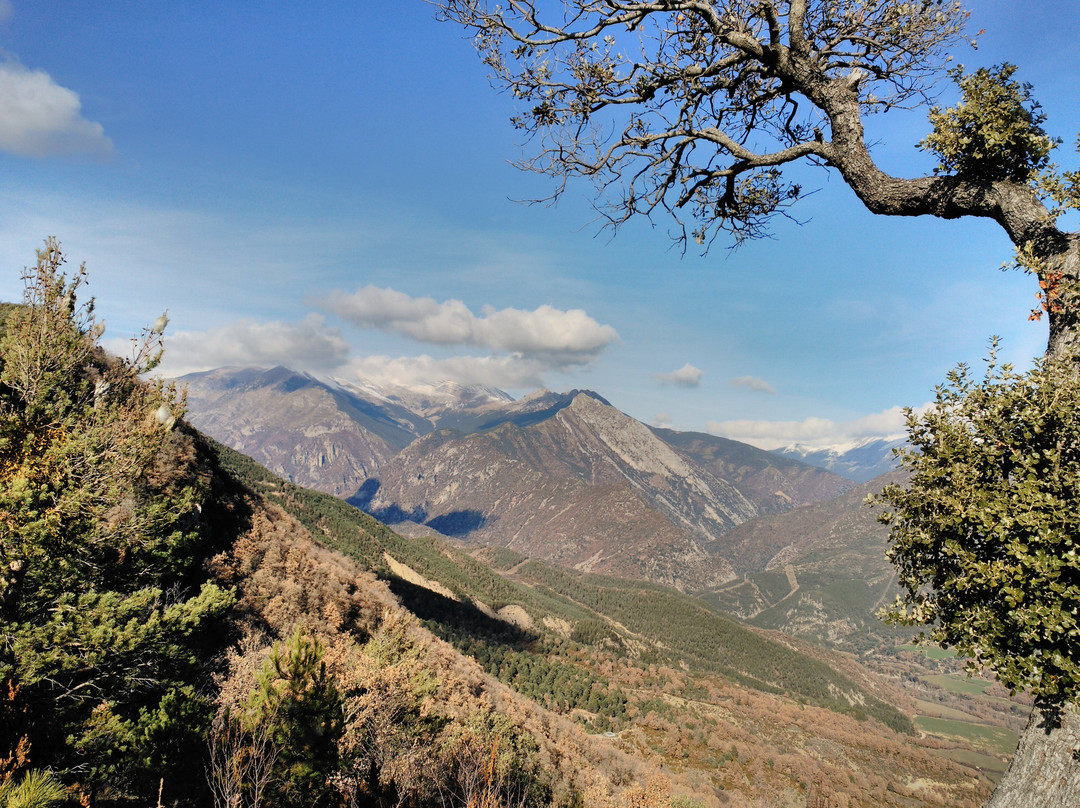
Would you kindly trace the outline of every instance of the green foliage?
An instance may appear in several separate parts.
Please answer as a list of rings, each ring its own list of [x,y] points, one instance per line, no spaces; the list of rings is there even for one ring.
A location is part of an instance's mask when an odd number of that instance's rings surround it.
[[[424,804],[432,789],[430,774],[435,740],[447,720],[431,711],[430,702],[439,689],[439,682],[424,660],[425,649],[415,643],[410,618],[402,618],[391,611],[363,647],[358,657],[348,662],[341,681],[344,693],[345,729],[340,745],[342,766],[356,796],[362,804],[373,801],[383,804],[403,805]]]
[[[1031,86],[1010,79],[1017,67],[1005,63],[991,68],[981,68],[972,73],[965,73],[962,65],[948,72],[963,96],[958,104],[945,110],[934,106],[928,114],[934,131],[918,145],[938,156],[940,163],[936,171],[991,181],[1029,182],[1048,165],[1050,151],[1059,143],[1042,129],[1045,116],[1030,95]]]
[[[24,305],[7,312],[0,347],[0,612],[4,627],[0,649],[0,681],[12,688],[15,720],[0,728],[0,757],[25,739],[35,766],[49,766],[94,790],[154,793],[163,766],[195,755],[213,710],[209,699],[191,685],[206,675],[218,621],[231,607],[233,596],[206,582],[196,551],[203,540],[197,520],[206,492],[190,436],[173,426],[184,405],[171,388],[141,382],[138,375],[160,359],[160,326],[147,330],[129,362],[108,357],[96,346],[103,329],[94,319],[92,302],[80,305],[76,298],[85,279],[84,267],[70,280],[60,271],[65,260],[56,241],[50,238],[24,276]]]
[[[971,658],[970,669],[989,666],[1010,689],[1027,689],[1040,700],[1075,700],[1080,694],[1080,558],[1080,381],[1072,360],[1041,360],[1027,373],[1017,373],[1008,365],[997,365],[993,350],[983,380],[976,380],[963,364],[949,374],[947,384],[938,388],[935,403],[923,415],[907,412],[910,447],[899,458],[912,477],[908,486],[889,485],[876,500],[892,507],[881,519],[892,526],[890,558],[897,568],[904,594],[883,615],[895,622],[928,626],[930,640]]]
[[[670,808],[706,808],[705,804],[700,800],[688,795],[682,794],[672,797],[669,803]]]
[[[575,666],[559,661],[554,653],[544,653],[543,643],[536,643],[529,650],[516,650],[508,645],[448,632],[445,626],[434,625],[433,629],[463,652],[476,659],[486,672],[553,711],[565,714],[576,709],[592,713],[603,722],[605,729],[621,724],[627,717],[627,697],[617,689],[605,684],[603,680]]]
[[[298,630],[286,643],[275,646],[260,674],[248,706],[248,719],[253,725],[265,727],[277,748],[277,758],[274,769],[274,804],[287,807],[305,808],[332,804],[333,796],[328,777],[338,769],[338,743],[344,728],[342,697],[323,660],[323,649],[319,641],[306,637]]]
[[[64,802],[66,798],[65,789],[51,772],[35,769],[27,772],[18,781],[11,779],[0,784],[0,805],[4,808],[52,808]]]

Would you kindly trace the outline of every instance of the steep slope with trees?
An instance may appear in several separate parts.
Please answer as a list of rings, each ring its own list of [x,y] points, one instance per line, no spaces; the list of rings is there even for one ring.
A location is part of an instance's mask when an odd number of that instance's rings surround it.
[[[989,794],[989,783],[974,771],[958,769],[941,756],[950,745],[885,730],[882,721],[904,729],[907,721],[890,704],[903,701],[892,689],[854,664],[829,655],[811,659],[782,638],[763,638],[709,612],[693,598],[661,586],[578,573],[529,560],[501,547],[479,551],[500,573],[437,538],[405,539],[335,498],[292,486],[222,446],[219,453],[231,471],[279,503],[325,543],[370,567],[426,626],[473,658],[492,675],[557,712],[573,716],[594,730],[613,730],[617,747],[665,764],[665,770],[683,772],[672,784],[694,784],[694,794],[721,793],[726,805],[803,804],[811,797],[856,806],[936,804],[976,806]]]
[[[27,274],[24,306],[4,310],[0,376],[0,610],[0,799],[10,805],[408,806],[645,806],[712,804],[718,787],[729,805],[834,795],[853,806],[906,805],[921,795],[972,806],[986,783],[905,734],[911,727],[883,683],[857,678],[706,612],[697,601],[670,590],[602,579],[571,581],[580,601],[565,597],[566,572],[531,565],[528,583],[514,582],[438,541],[408,541],[336,498],[293,487],[247,459],[213,445],[182,422],[183,398],[137,376],[157,361],[164,318],[153,325],[130,361],[101,353],[91,307],[76,300],[83,276],[63,277],[60,247],[50,239]],[[530,606],[545,630],[533,632],[516,623],[527,610],[510,600],[482,607],[468,595],[482,587]],[[663,761],[696,761],[689,771],[664,775],[651,763],[657,731],[669,733]],[[590,737],[572,720],[612,722],[626,737]],[[431,627],[477,660],[470,660],[421,627],[399,598]],[[677,681],[680,721],[670,721],[667,685]],[[682,626],[675,644],[657,614]],[[312,541],[310,531],[352,558]],[[769,715],[783,716],[784,726],[770,728]]]
[[[224,620],[235,597],[213,581],[200,562],[221,538],[209,480],[191,433],[176,426],[183,404],[171,388],[143,383],[136,377],[158,361],[164,318],[147,331],[132,360],[109,358],[95,346],[101,330],[93,318],[93,304],[79,302],[85,269],[68,279],[60,272],[64,259],[55,240],[49,240],[25,274],[25,304],[6,316],[0,348],[0,611],[3,623],[0,663],[4,718],[0,726],[5,781],[14,767],[63,770],[87,799],[106,792],[151,794],[162,772],[198,755],[215,708],[212,696],[197,684],[209,677],[222,648]],[[191,796],[180,782],[180,796]]]
[[[348,804],[419,806],[613,804],[617,794],[646,776],[647,768],[499,684],[417,626],[385,586],[354,562],[317,546],[301,525],[224,470],[207,441],[182,423],[183,399],[170,388],[138,379],[159,360],[164,316],[147,332],[129,361],[100,351],[92,304],[78,301],[86,271],[65,277],[59,245],[50,238],[28,271],[23,306],[3,306],[0,381],[0,797],[4,805],[100,805],[334,806]]]

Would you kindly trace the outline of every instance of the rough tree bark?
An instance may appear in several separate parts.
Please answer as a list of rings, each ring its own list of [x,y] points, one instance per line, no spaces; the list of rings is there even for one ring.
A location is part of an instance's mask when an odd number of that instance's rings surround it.
[[[1061,711],[1037,707],[1033,711],[1013,759],[1001,782],[985,808],[1063,808],[1077,805],[1080,792],[1080,714],[1074,703]]]

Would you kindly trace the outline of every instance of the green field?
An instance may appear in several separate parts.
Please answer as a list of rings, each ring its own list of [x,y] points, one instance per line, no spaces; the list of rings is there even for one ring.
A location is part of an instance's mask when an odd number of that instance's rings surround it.
[[[937,674],[922,677],[924,681],[938,686],[950,692],[965,695],[984,695],[987,689],[993,686],[994,682],[978,678],[957,674]]]
[[[972,715],[963,711],[934,702],[930,702],[921,700],[916,700],[916,707],[920,715],[949,719],[960,721],[977,721]]]
[[[963,749],[938,750],[941,755],[962,764],[978,770],[992,782],[996,785],[1000,780],[1009,763],[999,757]]]
[[[914,722],[919,730],[933,735],[964,740],[981,750],[1004,756],[1010,756],[1015,752],[1019,737],[1016,733],[1002,727],[994,727],[962,721],[918,715]]]

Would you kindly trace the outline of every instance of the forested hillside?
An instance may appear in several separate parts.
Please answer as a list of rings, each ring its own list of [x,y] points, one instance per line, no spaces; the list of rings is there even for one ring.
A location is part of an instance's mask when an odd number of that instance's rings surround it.
[[[667,587],[573,572],[527,558],[504,548],[484,548],[475,557],[436,538],[406,539],[333,497],[289,484],[224,446],[217,449],[231,471],[301,520],[321,541],[368,565],[424,624],[511,687],[592,730],[613,733],[612,743],[637,757],[664,761],[667,772],[679,772],[703,804],[754,805],[832,797],[847,805],[980,805],[991,784],[976,771],[956,768],[934,750],[954,754],[954,746],[914,735],[906,711],[915,712],[904,696],[850,660],[793,646],[778,635],[771,641],[711,612],[698,600]]]

